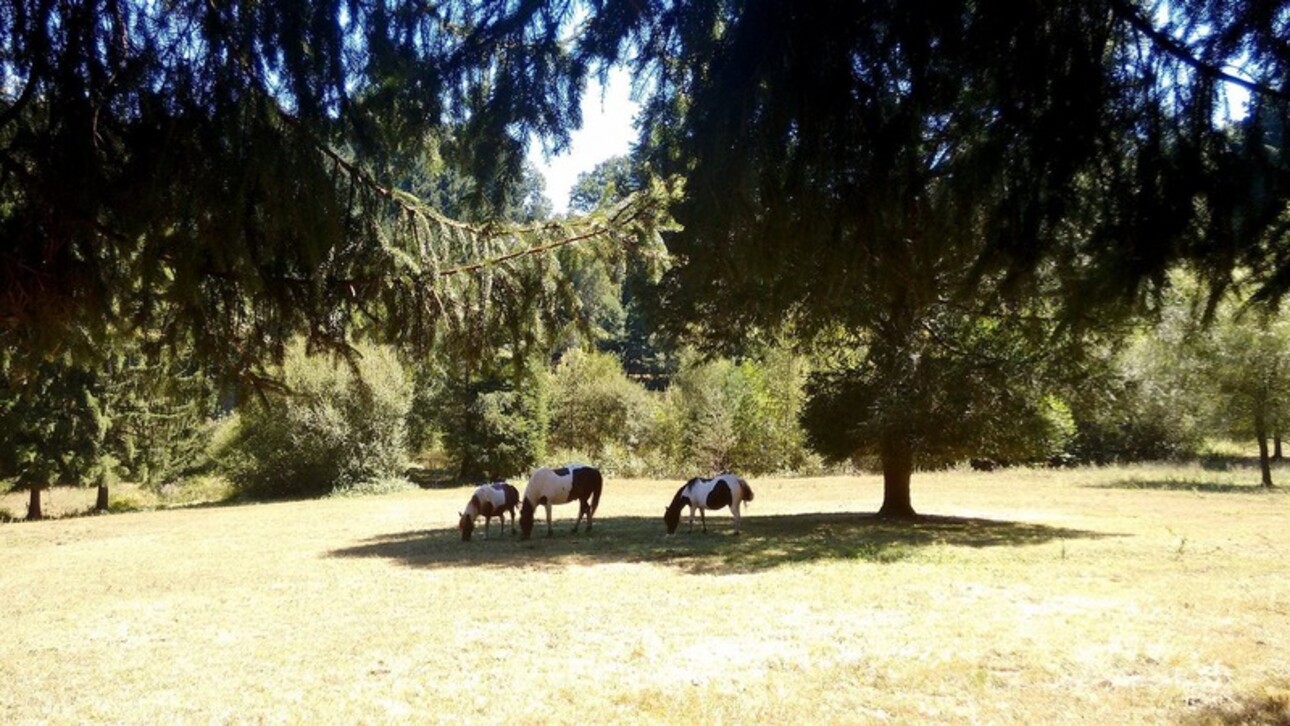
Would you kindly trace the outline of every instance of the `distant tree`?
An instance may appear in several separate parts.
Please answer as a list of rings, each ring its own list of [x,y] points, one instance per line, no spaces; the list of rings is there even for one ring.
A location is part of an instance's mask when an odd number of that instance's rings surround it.
[[[601,206],[618,203],[624,198],[647,187],[647,175],[629,156],[619,155],[599,163],[590,171],[580,173],[569,195],[569,209],[578,212],[589,212]]]
[[[654,405],[643,388],[625,375],[620,361],[611,354],[573,349],[564,354],[553,373],[551,380],[550,429],[548,440],[551,448],[575,451],[598,458],[614,446],[629,451],[642,449],[646,445],[653,416]]]
[[[690,352],[682,356],[680,367],[663,393],[659,419],[654,428],[652,445],[669,470],[679,475],[714,472],[729,468],[753,475],[800,470],[807,461],[806,435],[797,421],[803,405],[806,362],[782,349],[769,347],[738,361],[729,358],[707,359]]]
[[[1208,397],[1213,418],[1221,431],[1247,440],[1253,438],[1258,446],[1262,486],[1272,488],[1270,440],[1290,417],[1290,320],[1283,314],[1263,309],[1224,305],[1213,325],[1197,343],[1202,378],[1212,387],[1212,396]]]
[[[1172,337],[1161,329],[1168,323],[1161,323],[1129,337],[1124,346],[1110,347],[1088,358],[1093,359],[1080,376],[1064,389],[1072,414],[1074,430],[1068,453],[1078,461],[1104,464],[1175,459],[1195,454],[1202,441],[1205,417],[1202,392],[1196,358],[1187,342]]]
[[[86,484],[95,465],[101,462],[106,424],[96,395],[99,391],[93,374],[64,360],[43,363],[33,375],[21,377],[5,376],[0,381],[0,476],[14,478],[16,486],[29,491],[28,520],[38,520],[44,517],[42,492],[54,483]]]
[[[613,287],[614,302],[610,304],[604,294],[606,315],[596,344],[618,356],[628,374],[651,389],[661,389],[678,366],[673,343],[663,337],[659,324],[658,283],[668,261],[656,255],[631,255],[622,257],[613,267],[595,267],[599,285]],[[570,196],[570,210],[586,212],[620,203],[630,195],[648,188],[650,174],[629,156],[617,156],[600,163],[590,171],[580,174]]]
[[[446,379],[435,400],[439,411],[436,418],[446,452],[455,466],[457,477],[464,481],[490,480],[515,476],[534,467],[542,458],[546,450],[546,431],[548,423],[548,402],[544,369],[527,369],[518,378],[495,371],[490,375]]]

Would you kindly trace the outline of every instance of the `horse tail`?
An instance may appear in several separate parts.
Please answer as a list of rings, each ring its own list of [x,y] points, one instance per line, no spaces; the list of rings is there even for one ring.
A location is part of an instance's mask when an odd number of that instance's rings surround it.
[[[603,479],[598,469],[595,472],[595,480],[592,487],[591,512],[593,516],[597,510],[599,503],[603,487]]]
[[[741,500],[744,501],[752,501],[755,495],[752,489],[746,481],[740,478],[739,481],[742,491]]]

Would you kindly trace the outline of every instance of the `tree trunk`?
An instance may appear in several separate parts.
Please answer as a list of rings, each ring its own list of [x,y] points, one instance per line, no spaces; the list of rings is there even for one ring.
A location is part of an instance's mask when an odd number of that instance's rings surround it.
[[[883,503],[878,513],[878,517],[892,519],[912,519],[918,517],[911,504],[910,483],[913,465],[913,455],[912,448],[906,438],[897,434],[888,434],[883,440],[880,453],[883,468],[884,490]]]
[[[1263,409],[1256,409],[1254,416],[1254,430],[1258,442],[1261,474],[1261,483],[1263,487],[1270,488],[1274,486],[1271,475],[1271,470],[1268,441],[1269,435]]]
[[[95,511],[102,513],[108,512],[109,508],[109,486],[105,483],[100,483],[97,488],[97,495]]]
[[[1260,456],[1261,480],[1262,486],[1266,488],[1273,488],[1274,486],[1272,479],[1270,462],[1269,449],[1267,438],[1264,434],[1260,433],[1258,436],[1259,452]]]
[[[40,520],[44,518],[41,499],[42,487],[37,485],[33,485],[30,490],[30,494],[28,511],[26,519],[29,521]]]

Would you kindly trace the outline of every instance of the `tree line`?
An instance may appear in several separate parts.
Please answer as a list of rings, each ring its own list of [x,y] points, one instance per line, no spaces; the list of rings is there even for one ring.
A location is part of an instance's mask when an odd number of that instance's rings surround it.
[[[626,283],[601,264],[604,286],[584,286],[585,308],[610,307],[587,338],[552,335],[535,355],[500,372],[490,368],[463,370],[450,347],[422,359],[390,346],[362,343],[353,362],[324,351],[310,351],[303,337],[290,345],[275,378],[281,388],[242,396],[211,375],[136,349],[118,352],[104,368],[46,363],[30,387],[6,377],[0,424],[0,482],[29,490],[29,517],[41,516],[41,490],[55,484],[99,487],[98,509],[107,510],[110,485],[124,479],[153,489],[182,487],[195,478],[224,477],[240,497],[267,498],[313,496],[405,486],[409,464],[442,481],[472,482],[513,477],[548,462],[592,462],[613,477],[684,477],[732,468],[750,475],[881,470],[880,453],[856,448],[831,457],[826,444],[848,417],[828,414],[815,387],[829,381],[834,362],[813,358],[787,344],[768,345],[736,357],[716,357],[691,349],[652,348],[648,360],[664,360],[663,366],[644,365],[621,353],[630,334],[620,306]],[[1272,487],[1271,462],[1278,451],[1290,381],[1290,320],[1228,299],[1206,318],[1206,299],[1196,281],[1179,274],[1151,324],[1141,323],[1063,370],[1061,378],[1042,388],[1012,376],[1047,352],[997,346],[984,375],[997,376],[993,390],[1009,389],[1008,426],[987,419],[946,422],[916,467],[930,469],[963,465],[968,458],[1004,465],[1106,464],[1197,457],[1216,438],[1259,444],[1262,484]],[[968,346],[975,331],[959,331],[944,344]],[[942,375],[963,375],[954,363]]]

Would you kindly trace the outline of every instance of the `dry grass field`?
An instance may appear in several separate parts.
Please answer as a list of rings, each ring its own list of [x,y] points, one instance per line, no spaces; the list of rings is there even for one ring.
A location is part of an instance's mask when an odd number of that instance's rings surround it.
[[[570,536],[572,507],[557,508],[557,535],[521,543],[508,535],[460,543],[454,521],[469,489],[434,489],[360,498],[156,511],[0,525],[0,723],[457,723],[1287,723],[1290,714],[1290,496],[1253,489],[1254,473],[1161,467],[945,473],[917,475],[913,503],[930,518],[913,525],[893,525],[867,516],[880,504],[879,478],[758,479],[742,537],[732,537],[726,513],[709,518],[709,532],[664,537],[660,513],[679,482],[609,480],[594,532]]]

